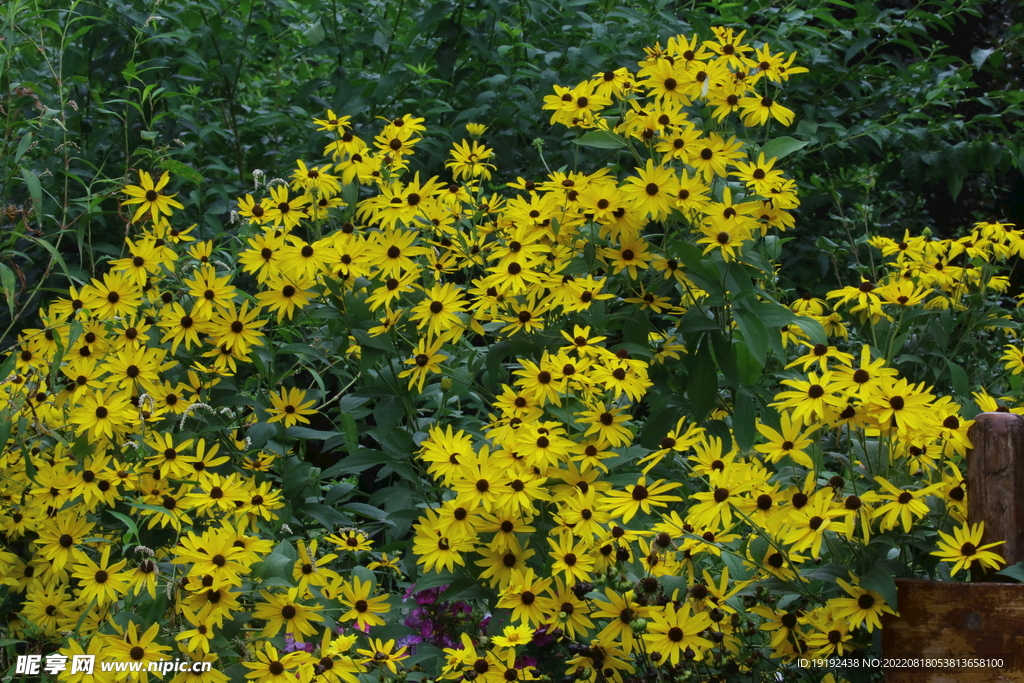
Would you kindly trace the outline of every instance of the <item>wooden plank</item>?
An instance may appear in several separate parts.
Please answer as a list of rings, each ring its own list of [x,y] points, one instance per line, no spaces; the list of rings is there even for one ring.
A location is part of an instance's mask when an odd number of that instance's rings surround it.
[[[1024,560],[1024,418],[1018,414],[990,412],[979,414],[968,435],[974,448],[967,453],[968,466],[967,475],[968,521],[973,524],[984,520],[985,528],[982,544],[1004,540],[1005,543],[992,549],[1003,557],[1008,566]],[[975,571],[974,578],[981,578],[981,571]]]
[[[885,668],[886,683],[1024,683],[1024,585],[991,582],[961,583],[897,578],[899,618],[883,614],[882,648],[884,659],[947,658],[1003,658],[1004,668]]]

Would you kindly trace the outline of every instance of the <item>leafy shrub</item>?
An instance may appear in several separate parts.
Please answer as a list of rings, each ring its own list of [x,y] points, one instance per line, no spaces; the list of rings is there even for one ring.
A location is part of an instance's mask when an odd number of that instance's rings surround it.
[[[719,27],[649,45],[637,69],[617,68],[541,95],[543,114],[566,135],[579,167],[549,169],[544,179],[497,184],[499,161],[483,124],[454,129],[442,177],[416,169],[419,150],[431,147],[425,119],[399,108],[375,124],[327,109],[314,123],[325,136],[322,160],[297,162],[286,180],[257,173],[256,188],[233,201],[230,230],[209,240],[184,216],[197,199],[164,169],[139,170],[117,194],[129,229],[124,256],[47,306],[3,367],[4,593],[10,651],[148,662],[177,655],[217,666],[203,675],[181,672],[174,680],[386,677],[515,680],[558,676],[584,681],[747,674],[760,681],[799,675],[798,657],[870,652],[879,618],[895,606],[894,575],[941,578],[1002,566],[982,528],[967,526],[963,462],[976,410],[1019,409],[1021,358],[1005,266],[1021,249],[1021,232],[999,220],[979,221],[963,239],[865,237],[870,254],[825,297],[794,296],[782,286],[777,266],[802,197],[784,162],[807,141],[771,132],[796,122],[787,94],[805,75],[796,54],[745,42],[741,31]],[[538,143],[540,164],[566,152]]]

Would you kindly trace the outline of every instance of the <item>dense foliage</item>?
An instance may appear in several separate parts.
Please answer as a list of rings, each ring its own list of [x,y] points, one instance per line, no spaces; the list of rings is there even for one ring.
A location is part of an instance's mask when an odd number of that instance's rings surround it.
[[[175,683],[456,679],[497,681],[872,680],[879,672],[800,668],[799,657],[876,653],[881,615],[895,612],[895,576],[954,580],[1003,567],[997,542],[966,522],[968,429],[979,410],[1023,410],[1019,299],[1011,279],[1024,239],[1012,220],[988,211],[944,235],[923,226],[928,203],[913,183],[937,183],[994,211],[1006,170],[1019,168],[1019,95],[1009,74],[1020,26],[995,26],[992,43],[957,57],[935,37],[982,12],[953,2],[905,9],[840,4],[685,12],[674,5],[419,4],[179,3],[8,4],[2,54],[34,78],[16,82],[4,67],[6,239],[0,274],[16,340],[2,370],[0,594],[7,615],[4,654],[96,654],[102,661],[180,658],[214,662],[210,672],[176,674]],[[984,96],[973,79],[1008,87]],[[96,670],[95,679],[120,680],[129,674]],[[1020,565],[1001,575],[1024,580]]]

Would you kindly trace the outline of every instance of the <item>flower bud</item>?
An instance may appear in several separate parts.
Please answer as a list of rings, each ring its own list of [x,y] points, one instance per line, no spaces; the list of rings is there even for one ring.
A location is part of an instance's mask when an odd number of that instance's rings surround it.
[[[647,619],[640,617],[638,617],[633,619],[630,623],[630,627],[634,633],[641,633],[646,630],[647,626]]]

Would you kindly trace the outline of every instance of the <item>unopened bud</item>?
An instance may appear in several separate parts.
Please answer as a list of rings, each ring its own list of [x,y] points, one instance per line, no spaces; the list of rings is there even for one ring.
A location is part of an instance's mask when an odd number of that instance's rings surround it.
[[[630,623],[630,627],[634,633],[641,633],[645,631],[647,627],[647,619],[640,617],[638,617],[633,619]]]
[[[448,377],[443,377],[440,382],[441,390],[447,392],[452,388],[452,380]]]

